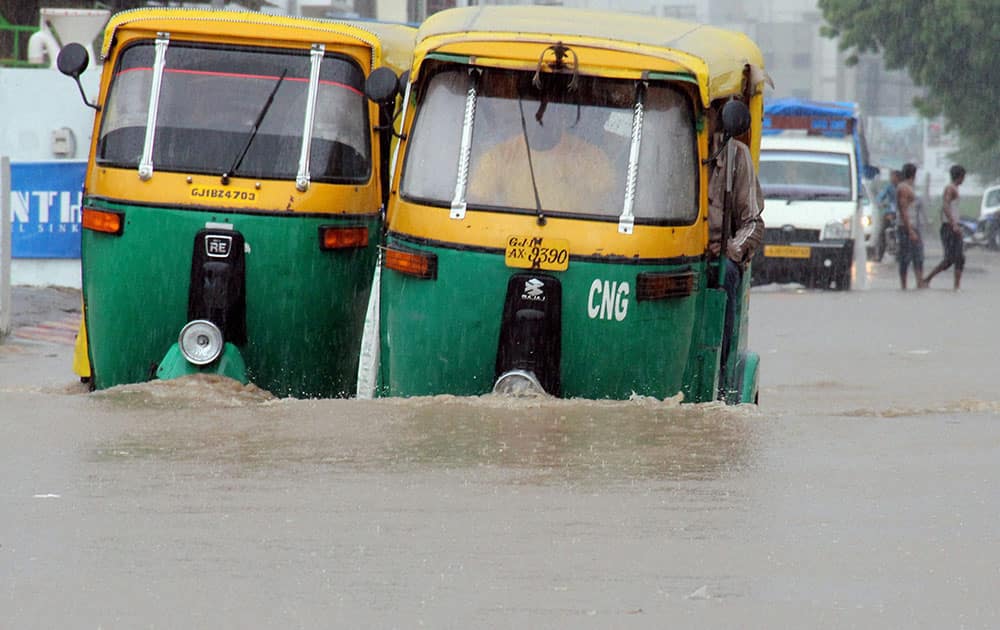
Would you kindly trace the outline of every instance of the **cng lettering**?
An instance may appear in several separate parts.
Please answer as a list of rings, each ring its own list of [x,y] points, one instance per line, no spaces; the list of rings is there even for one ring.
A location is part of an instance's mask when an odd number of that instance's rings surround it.
[[[627,316],[629,303],[630,285],[626,280],[621,282],[595,279],[590,286],[588,302],[588,315],[590,319],[597,319],[623,321]]]

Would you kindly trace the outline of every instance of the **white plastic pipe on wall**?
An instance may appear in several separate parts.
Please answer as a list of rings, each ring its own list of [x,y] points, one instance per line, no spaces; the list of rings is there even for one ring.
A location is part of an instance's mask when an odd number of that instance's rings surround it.
[[[45,30],[38,30],[30,36],[28,41],[27,56],[29,62],[35,64],[47,64],[48,67],[55,68],[57,58],[60,48],[54,36],[49,32]]]

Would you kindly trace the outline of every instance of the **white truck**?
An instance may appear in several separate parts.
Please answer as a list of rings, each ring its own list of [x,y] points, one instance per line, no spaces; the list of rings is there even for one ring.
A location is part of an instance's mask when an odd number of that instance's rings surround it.
[[[829,103],[782,98],[766,104],[759,165],[759,177],[765,200],[764,216],[765,226],[764,245],[755,257],[752,266],[753,284],[797,282],[811,288],[847,290],[851,287],[854,260],[855,230],[863,234],[867,245],[872,233],[874,207],[864,179],[878,171],[867,164],[867,153],[856,106],[851,103]]]

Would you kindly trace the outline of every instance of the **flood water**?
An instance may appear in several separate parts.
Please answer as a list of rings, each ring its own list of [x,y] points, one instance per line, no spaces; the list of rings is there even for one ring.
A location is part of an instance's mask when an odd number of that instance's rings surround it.
[[[1000,255],[971,250],[962,293],[953,293],[947,272],[932,290],[900,292],[892,264],[871,265],[871,288],[841,294],[762,286],[751,293],[751,345],[762,357],[760,405],[731,408],[644,399],[615,402],[436,397],[412,400],[284,400],[222,380],[186,379],[83,393],[70,370],[71,345],[12,339],[0,347],[0,580],[1,628],[665,628],[883,628],[991,628],[1000,625],[994,591],[1000,575],[1000,403],[996,383]]]

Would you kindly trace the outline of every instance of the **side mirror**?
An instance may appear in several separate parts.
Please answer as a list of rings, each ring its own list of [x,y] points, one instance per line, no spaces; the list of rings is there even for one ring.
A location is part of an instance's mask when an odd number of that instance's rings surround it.
[[[751,120],[749,109],[743,102],[735,100],[730,100],[724,104],[721,112],[721,116],[724,132],[726,136],[731,138],[741,136],[750,128]]]
[[[78,79],[87,68],[89,64],[89,56],[85,47],[78,43],[73,42],[62,47],[57,56],[57,66],[60,72],[74,79]]]
[[[873,179],[879,176],[879,171],[878,167],[871,165],[864,165],[862,174],[865,179]]]
[[[372,71],[365,82],[365,93],[368,98],[379,105],[386,105],[391,103],[398,93],[399,89],[399,78],[394,71],[387,67],[381,67]]]
[[[57,67],[61,73],[74,79],[79,89],[82,99],[86,105],[100,112],[100,107],[87,101],[80,79],[80,77],[87,68],[89,64],[89,56],[85,47],[78,43],[73,42],[62,47],[57,57]]]

